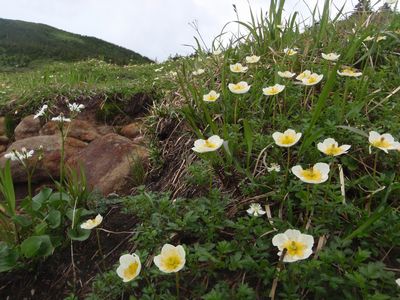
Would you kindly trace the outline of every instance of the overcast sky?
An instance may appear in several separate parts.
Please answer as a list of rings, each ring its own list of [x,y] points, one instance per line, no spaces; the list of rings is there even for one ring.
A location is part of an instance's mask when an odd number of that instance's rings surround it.
[[[249,20],[248,0],[242,0],[0,0],[0,18],[15,19],[43,23],[71,32],[100,38],[135,51],[150,58],[160,61],[166,59],[169,55],[190,53],[192,50],[182,44],[194,44],[193,36],[195,32],[189,23],[197,20],[199,29],[208,45],[210,45],[212,39],[218,34],[226,23],[236,19],[232,4],[236,4],[241,20]],[[324,0],[286,0],[285,13],[288,14],[298,10],[304,19],[310,15],[304,1],[310,6],[323,5]],[[249,0],[254,11],[258,13],[261,8],[265,11],[269,5],[269,0]],[[333,0],[338,7],[344,4],[348,12],[358,0]]]

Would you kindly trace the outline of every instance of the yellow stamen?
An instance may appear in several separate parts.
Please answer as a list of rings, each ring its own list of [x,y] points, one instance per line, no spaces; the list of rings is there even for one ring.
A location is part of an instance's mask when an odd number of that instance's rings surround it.
[[[327,155],[331,155],[332,156],[340,154],[342,151],[341,149],[334,144],[333,144],[325,150],[325,154]]]
[[[134,261],[136,262],[132,262],[123,272],[125,278],[130,279],[134,277],[135,277],[138,267],[138,262]]]
[[[304,251],[306,248],[306,244],[297,241],[293,241],[289,240],[283,246],[283,248],[287,250],[287,255],[292,256],[300,256],[300,257],[304,255]]]
[[[209,148],[215,148],[216,146],[217,145],[213,143],[208,140],[205,140],[205,146]]]
[[[179,256],[175,254],[173,254],[165,258],[163,263],[164,263],[166,269],[169,270],[173,270],[177,268],[181,263],[181,260]]]
[[[282,135],[279,140],[280,143],[284,145],[289,145],[294,143],[295,141],[295,137],[292,135]]]
[[[322,177],[321,173],[317,170],[313,169],[315,168],[312,168],[308,169],[302,170],[300,175],[305,179],[311,181],[320,181]]]
[[[382,137],[380,139],[372,142],[372,145],[379,148],[389,148],[391,147],[391,143],[384,139],[386,138]]]

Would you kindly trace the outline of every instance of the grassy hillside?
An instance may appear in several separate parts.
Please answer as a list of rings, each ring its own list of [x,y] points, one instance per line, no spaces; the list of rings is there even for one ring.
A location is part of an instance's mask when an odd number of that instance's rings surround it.
[[[400,150],[398,142],[400,138],[400,59],[400,14],[367,13],[344,20],[329,17],[330,2],[326,1],[320,19],[315,12],[312,27],[300,33],[300,22],[295,15],[285,22],[282,18],[285,1],[271,1],[268,17],[241,24],[244,34],[216,53],[210,53],[209,49],[198,49],[196,55],[158,64],[132,65],[123,67],[94,60],[72,63],[56,63],[25,72],[0,73],[0,102],[10,118],[18,118],[36,111],[43,104],[53,107],[57,98],[86,104],[92,99],[100,101],[104,116],[113,110],[124,115],[123,105],[136,93],[155,93],[154,104],[144,118],[150,154],[150,168],[140,181],[136,178],[137,165],[132,163],[132,179],[143,184],[132,189],[130,195],[112,194],[106,197],[76,193],[85,183],[67,182],[64,191],[76,203],[40,196],[24,201],[26,206],[0,214],[0,272],[0,297],[29,298],[33,289],[37,299],[201,299],[206,300],[235,299],[371,299],[380,300],[399,299],[400,271]],[[187,256],[172,256],[169,270],[154,262],[165,244],[182,245]],[[78,232],[77,227],[89,218],[102,214],[105,220],[91,231]],[[135,253],[142,264],[120,265],[118,257]],[[287,133],[285,139],[279,133],[294,129],[300,136]],[[249,88],[240,90],[239,82],[245,82]],[[40,241],[30,248],[32,238]],[[59,210],[51,214],[47,206]],[[327,139],[336,139],[339,147]],[[123,266],[124,274],[115,272]],[[175,269],[177,259],[181,268]]]
[[[115,45],[93,37],[89,37],[70,33],[47,25],[15,20],[0,19],[0,66],[26,66],[34,61],[41,60],[70,61],[76,61],[91,58],[97,58],[117,64],[140,63],[150,62],[150,60],[133,51]]]

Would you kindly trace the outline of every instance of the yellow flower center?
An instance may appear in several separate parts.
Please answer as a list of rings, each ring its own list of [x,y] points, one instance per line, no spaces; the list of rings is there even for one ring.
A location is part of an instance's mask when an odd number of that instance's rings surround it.
[[[352,69],[346,68],[348,69],[344,69],[343,72],[344,74],[353,75],[355,74],[355,71]]]
[[[322,177],[320,171],[313,169],[315,168],[312,168],[308,169],[302,170],[300,175],[305,179],[311,181],[320,181]]]
[[[169,270],[173,270],[177,268],[181,263],[181,261],[180,257],[176,254],[172,254],[165,258],[163,262],[166,269]]]
[[[216,96],[214,95],[208,95],[208,100],[211,101],[215,101],[216,100]]]
[[[208,141],[210,140],[205,140],[205,146],[209,148],[215,148],[216,146],[216,144],[212,142]]]
[[[381,139],[372,142],[372,145],[379,148],[389,148],[391,147],[391,143],[387,141],[384,137],[379,138]]]
[[[333,144],[325,150],[325,154],[327,155],[331,155],[332,156],[340,154],[343,151],[340,148]]]
[[[307,79],[308,81],[308,83],[311,83],[309,84],[317,82],[317,78],[315,76],[311,76]]]
[[[240,65],[235,65],[233,68],[234,71],[240,72],[242,69]]]
[[[282,135],[279,140],[280,143],[284,145],[289,145],[294,143],[295,141],[295,137],[292,135]]]
[[[300,257],[304,255],[304,251],[306,248],[306,244],[297,241],[293,241],[289,240],[283,246],[283,248],[287,250],[287,255],[294,256],[300,256]]]
[[[123,273],[125,278],[127,279],[131,279],[135,277],[135,276],[139,265],[137,261],[133,262],[125,269]]]
[[[233,89],[236,90],[241,90],[245,87],[241,86],[243,85],[237,84],[233,86]]]
[[[276,94],[279,93],[279,89],[275,87],[271,87],[270,89],[270,93],[272,94]]]

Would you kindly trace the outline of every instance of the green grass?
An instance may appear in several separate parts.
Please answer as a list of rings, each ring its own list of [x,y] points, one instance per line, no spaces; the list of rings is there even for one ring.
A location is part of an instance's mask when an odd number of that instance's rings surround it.
[[[147,122],[152,137],[151,150],[152,165],[162,170],[164,163],[174,168],[172,176],[165,170],[166,192],[150,191],[147,186],[139,187],[136,195],[120,198],[121,208],[128,218],[133,215],[138,221],[128,248],[118,250],[119,254],[134,252],[141,258],[142,270],[137,278],[125,285],[114,271],[119,264],[97,275],[87,299],[176,299],[175,275],[161,273],[151,261],[165,243],[184,246],[186,253],[186,265],[180,272],[180,293],[183,299],[266,299],[271,292],[279,299],[394,299],[400,295],[395,279],[399,277],[400,230],[400,151],[392,150],[387,153],[373,147],[369,150],[368,131],[390,132],[396,140],[400,140],[399,102],[400,62],[398,58],[400,15],[388,12],[372,15],[368,26],[363,25],[369,16],[365,14],[342,20],[337,16],[330,17],[328,0],[319,18],[313,13],[313,26],[300,33],[296,14],[289,20],[285,29],[279,28],[284,1],[271,1],[267,19],[257,19],[257,13],[249,23],[238,22],[248,34],[231,40],[221,56],[212,55],[199,48],[196,55],[157,65],[130,66],[125,68],[94,61],[71,64],[55,64],[32,71],[0,75],[0,82],[5,82],[2,104],[17,98],[28,110],[61,94],[70,96],[121,93],[127,96],[140,92],[155,92],[159,95]],[[289,229],[297,229],[314,237],[313,253],[309,258],[292,263],[282,263],[272,242],[273,236]],[[313,185],[302,182],[289,170],[296,165],[308,167],[318,162],[331,164],[327,182]],[[289,70],[298,74],[307,69],[324,76],[320,83],[311,88],[277,76],[277,72]],[[190,149],[197,138],[206,138],[216,134],[228,142],[217,151],[193,156]],[[329,137],[335,138],[341,144],[351,144],[350,153],[331,158],[318,151],[316,144]],[[272,134],[289,128],[302,133],[300,141],[289,150],[275,145]],[[260,61],[243,74],[231,73],[229,65],[238,62],[245,63],[245,57],[252,54],[260,55]],[[160,141],[156,137],[165,120],[183,125],[175,133]],[[242,80],[252,85],[248,93],[240,95],[232,94],[227,85]],[[270,98],[262,94],[262,88],[276,83],[285,84],[285,91]],[[361,70],[362,76],[353,79],[337,75],[343,64]],[[249,216],[246,212],[252,202],[258,202],[270,213],[259,217]],[[203,96],[213,89],[222,95],[215,103],[203,102]],[[336,64],[323,60],[320,53],[338,52],[341,56]],[[288,56],[282,52],[285,47],[299,47],[298,55]],[[385,35],[387,40],[363,42],[369,36]],[[267,169],[274,162],[281,166],[281,172],[271,172]],[[196,76],[192,72],[202,67],[206,73]],[[97,212],[101,205],[92,204],[89,209]]]

